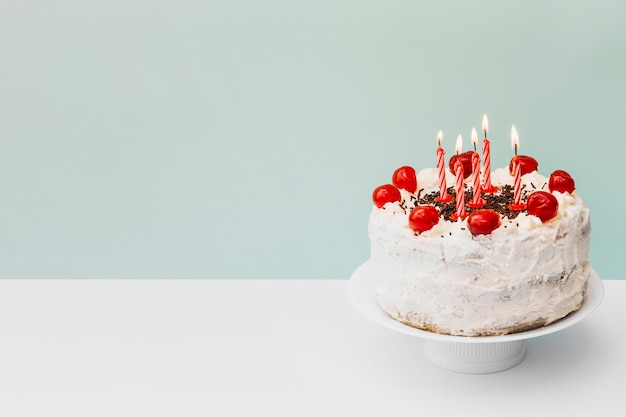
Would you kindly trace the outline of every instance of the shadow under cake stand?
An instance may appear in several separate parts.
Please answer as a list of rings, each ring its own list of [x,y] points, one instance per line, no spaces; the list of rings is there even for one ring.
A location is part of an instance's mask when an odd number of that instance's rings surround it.
[[[604,296],[604,286],[596,272],[592,269],[584,301],[580,309],[564,318],[544,327],[524,332],[500,336],[481,336],[473,337],[444,335],[418,329],[398,322],[385,313],[376,301],[374,293],[374,278],[370,262],[366,260],[352,275],[348,284],[348,292],[350,300],[357,310],[371,320],[393,331],[425,339],[425,354],[432,363],[447,370],[463,373],[478,374],[499,372],[513,367],[522,362],[526,355],[526,345],[525,340],[550,334],[567,328],[581,321],[597,308]]]

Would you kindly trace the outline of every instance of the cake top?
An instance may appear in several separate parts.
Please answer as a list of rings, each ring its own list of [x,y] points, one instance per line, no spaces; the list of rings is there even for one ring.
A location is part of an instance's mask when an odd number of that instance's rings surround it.
[[[376,209],[393,211],[398,214],[403,213],[407,216],[406,225],[412,229],[415,235],[435,235],[441,232],[442,226],[434,227],[441,222],[446,223],[446,232],[453,228],[468,229],[474,235],[488,235],[500,227],[525,228],[541,226],[565,214],[565,206],[582,203],[575,193],[575,181],[565,170],[556,170],[548,178],[538,173],[538,161],[529,156],[516,154],[519,143],[516,129],[512,127],[512,144],[515,154],[507,167],[491,171],[490,144],[486,136],[486,115],[483,120],[483,128],[485,135],[482,146],[482,156],[476,151],[461,152],[461,135],[457,140],[456,154],[451,157],[447,169],[444,160],[445,151],[439,145],[436,151],[438,168],[423,169],[418,174],[412,166],[402,166],[393,172],[391,184],[381,185],[374,190],[372,196]],[[475,150],[477,141],[475,130],[472,130],[472,140]],[[441,131],[436,139],[441,145]],[[432,228],[437,230],[429,233]]]

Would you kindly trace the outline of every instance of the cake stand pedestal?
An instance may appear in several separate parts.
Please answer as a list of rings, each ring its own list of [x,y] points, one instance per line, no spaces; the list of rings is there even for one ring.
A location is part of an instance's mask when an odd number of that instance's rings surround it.
[[[523,361],[526,355],[526,344],[523,340],[504,342],[469,344],[431,340],[425,340],[425,355],[434,364],[442,368],[455,372],[477,374],[491,373],[503,371],[513,367]]]
[[[355,308],[371,320],[394,331],[425,339],[425,355],[432,363],[442,368],[456,372],[472,374],[494,373],[510,369],[523,361],[526,356],[526,345],[525,340],[553,333],[569,327],[581,321],[597,308],[604,296],[604,287],[601,280],[592,268],[583,305],[579,310],[562,319],[547,326],[528,331],[501,336],[484,336],[472,337],[443,335],[414,328],[403,324],[391,318],[379,306],[374,295],[374,276],[368,260],[354,272],[348,283],[348,295]]]

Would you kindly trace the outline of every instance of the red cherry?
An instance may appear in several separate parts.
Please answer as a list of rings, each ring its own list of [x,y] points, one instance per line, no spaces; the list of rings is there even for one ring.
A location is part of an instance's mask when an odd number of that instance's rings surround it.
[[[434,206],[416,206],[411,212],[409,216],[409,224],[411,228],[415,231],[419,232],[423,232],[431,229],[435,225],[439,222],[439,213]]]
[[[540,218],[543,223],[555,217],[558,211],[558,202],[555,196],[548,192],[544,191],[536,191],[529,196],[527,200],[527,209],[528,213]]]
[[[521,175],[522,175],[538,170],[538,162],[533,158],[529,156],[523,155],[519,155],[513,157],[510,162],[509,169],[511,175],[514,175],[514,162],[517,157],[520,163],[521,171]]]
[[[449,161],[449,168],[452,173],[456,175],[455,166],[457,160],[462,162],[464,171],[464,178],[468,178],[472,173],[472,156],[475,151],[468,151],[457,155],[457,153],[451,157]]]
[[[475,210],[469,214],[467,221],[468,227],[473,235],[482,235],[489,234],[499,227],[501,223],[501,221],[499,213],[493,210],[487,209],[478,209],[480,210]]]
[[[401,196],[400,191],[393,185],[389,184],[385,184],[380,186],[375,189],[372,195],[372,198],[375,204],[380,209],[385,203],[390,202],[401,201]]]
[[[413,194],[417,189],[417,182],[415,169],[409,166],[404,166],[399,168],[393,173],[392,180],[392,184],[398,188],[403,189]]]
[[[572,193],[575,189],[575,184],[574,180],[570,175],[570,174],[563,170],[555,170],[551,175],[549,181],[549,189],[552,191],[558,191],[562,193],[567,192]]]

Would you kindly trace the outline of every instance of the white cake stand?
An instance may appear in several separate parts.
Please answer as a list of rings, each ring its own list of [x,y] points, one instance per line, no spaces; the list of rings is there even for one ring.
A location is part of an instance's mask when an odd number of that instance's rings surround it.
[[[381,309],[374,296],[373,283],[374,277],[368,260],[354,272],[348,283],[349,298],[357,310],[373,321],[387,328],[401,333],[426,339],[425,352],[428,359],[437,366],[455,372],[477,374],[500,372],[513,367],[522,362],[526,355],[526,347],[525,340],[557,332],[578,323],[594,311],[604,297],[604,286],[596,272],[592,270],[585,299],[581,308],[568,316],[547,326],[533,330],[502,336],[471,337],[443,335],[414,328],[394,320]]]

